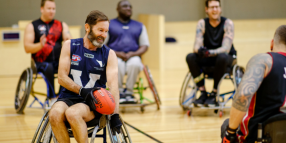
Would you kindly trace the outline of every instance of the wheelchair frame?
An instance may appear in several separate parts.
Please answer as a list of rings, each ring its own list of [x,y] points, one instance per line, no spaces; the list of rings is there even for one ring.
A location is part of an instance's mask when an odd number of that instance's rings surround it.
[[[99,130],[99,125],[92,127],[88,127],[88,137],[91,138],[90,143],[93,143],[95,138],[102,137],[103,139],[103,143],[107,143],[106,132],[106,128],[107,128],[110,140],[111,140],[111,143],[132,143],[131,138],[127,129],[124,122],[120,116],[120,119],[122,123],[121,132],[119,133],[110,128],[110,117],[111,116],[107,115],[107,119],[106,125],[103,129],[103,134],[95,134],[101,130],[100,128]],[[48,110],[43,116],[36,130],[32,140],[32,143],[49,143],[53,140],[54,143],[57,143],[57,141],[52,131],[49,121]],[[70,137],[74,137],[71,129],[68,129],[68,132]]]
[[[57,96],[56,95],[53,88],[47,79],[42,72],[34,72],[37,70],[31,68],[27,68],[27,69],[23,71],[18,82],[15,95],[15,108],[17,113],[22,115],[25,108],[29,98],[29,95],[31,95],[35,98],[34,99],[30,104],[28,107],[31,108],[41,108],[45,111],[50,108],[48,106],[50,105],[49,100],[50,98],[54,98]],[[33,86],[35,83],[37,78],[42,79],[44,79],[45,82],[47,87],[47,94],[40,92],[35,91],[33,87]],[[46,96],[46,98],[43,102],[39,100],[36,95]],[[37,102],[42,106],[40,107],[33,107],[33,105],[36,101]],[[50,88],[53,92],[53,95],[49,95],[49,90]],[[39,74],[42,77],[38,77]],[[22,96],[20,92],[24,92],[22,94]],[[23,87],[24,84],[24,89]]]
[[[136,86],[134,88],[134,92],[135,94],[139,94],[140,100],[139,98],[139,103],[135,104],[120,104],[120,107],[123,108],[123,112],[126,107],[140,107],[141,112],[143,113],[144,111],[144,107],[147,106],[156,104],[157,106],[157,110],[160,110],[160,106],[161,102],[159,95],[155,86],[153,78],[149,69],[148,66],[145,65],[143,69],[143,71],[145,75],[148,82],[148,87],[145,87],[143,85],[143,78],[139,78],[139,82],[136,82]],[[151,100],[143,96],[143,91],[145,90],[149,87],[151,90],[154,98],[154,101]],[[148,103],[144,103],[145,100]]]
[[[219,82],[217,92],[216,98],[218,103],[219,103],[219,106],[211,107],[194,107],[193,103],[196,99],[196,94],[198,90],[198,88],[196,85],[190,72],[188,72],[184,80],[183,84],[181,88],[179,100],[180,105],[184,111],[188,110],[187,114],[190,116],[193,108],[211,109],[215,109],[214,110],[215,113],[219,113],[219,116],[222,117],[223,115],[223,109],[226,108],[231,108],[226,106],[226,103],[233,98],[234,95],[238,85],[240,83],[244,70],[243,68],[238,66],[239,65],[234,65],[232,69],[232,73],[233,77],[232,78],[231,73],[225,73]],[[220,89],[220,85],[223,79],[229,79],[233,82],[234,86],[234,90],[228,92],[222,93],[219,92]],[[239,78],[236,78],[236,75],[238,75],[237,70],[240,70],[242,73]],[[186,94],[187,88],[191,88],[191,92]],[[225,101],[225,96],[231,94],[230,97],[228,97]],[[207,78],[206,76],[203,77]]]

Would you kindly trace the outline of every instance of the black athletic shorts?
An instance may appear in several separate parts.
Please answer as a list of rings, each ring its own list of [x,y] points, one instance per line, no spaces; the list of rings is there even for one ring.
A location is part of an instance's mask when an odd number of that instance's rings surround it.
[[[69,107],[75,104],[79,103],[83,103],[90,107],[86,102],[85,100],[79,97],[77,98],[60,98],[55,102],[61,101],[65,102]],[[95,115],[95,118],[90,121],[86,122],[87,126],[87,127],[91,127],[95,126],[99,124],[100,117],[103,115],[95,111],[93,111]],[[69,129],[70,127],[70,126],[68,122],[66,122],[66,125]],[[90,109],[92,112],[91,108]]]
[[[66,103],[69,107],[75,104],[79,103],[83,103],[89,106],[83,98],[77,97],[79,98],[59,98],[58,97],[57,102],[60,101],[62,101]]]

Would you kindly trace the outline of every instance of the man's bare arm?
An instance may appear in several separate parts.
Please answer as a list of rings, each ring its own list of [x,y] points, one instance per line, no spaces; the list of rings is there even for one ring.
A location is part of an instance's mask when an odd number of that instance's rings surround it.
[[[25,30],[24,35],[24,44],[25,52],[28,53],[35,53],[39,51],[43,47],[46,42],[45,35],[44,35],[40,38],[40,42],[36,43],[34,43],[35,35],[34,30],[34,28],[31,22],[30,24],[28,24]]]
[[[143,45],[141,46],[140,46],[138,50],[134,52],[130,51],[131,52],[126,53],[126,60],[125,58],[126,61],[130,58],[134,56],[140,56],[144,54],[148,49],[148,46]]]
[[[205,31],[205,23],[203,19],[201,19],[200,21],[199,19],[196,29],[196,36],[194,46],[194,53],[198,53],[198,49],[203,46],[203,42],[204,38],[203,35]]]
[[[58,76],[58,83],[67,89],[75,93],[79,94],[79,89],[80,91],[81,86],[77,84],[69,77],[68,76],[70,69],[71,60],[70,57],[70,40],[66,40],[68,41],[64,42],[61,52],[59,63]]]
[[[252,98],[255,93],[256,93],[264,78],[270,71],[272,66],[272,57],[268,54],[259,54],[255,56],[248,62],[246,69],[246,71],[238,88],[234,96],[231,109],[230,116],[230,120],[229,127],[234,129],[238,127],[239,124],[242,120],[250,104]]]
[[[214,56],[221,53],[225,53],[228,54],[231,49],[233,41],[234,35],[234,26],[233,22],[229,19],[228,18],[225,22],[224,27],[224,31],[225,31],[222,43],[222,46],[218,48],[213,50],[209,50],[211,56]]]
[[[62,38],[63,36],[63,41],[64,41],[68,40],[72,38],[70,32],[69,33],[69,28],[67,24],[64,22],[62,23],[63,27],[63,33]]]
[[[131,56],[131,57],[134,56],[140,56],[144,54],[148,49],[148,46],[143,45],[139,47],[137,51],[133,52],[129,52],[126,54],[131,53],[132,53]]]
[[[119,98],[118,81],[118,64],[116,55],[114,51],[112,50],[110,50],[109,53],[107,65],[106,70],[107,84],[110,89],[111,94],[113,95],[116,103],[116,105],[114,113],[119,113]]]

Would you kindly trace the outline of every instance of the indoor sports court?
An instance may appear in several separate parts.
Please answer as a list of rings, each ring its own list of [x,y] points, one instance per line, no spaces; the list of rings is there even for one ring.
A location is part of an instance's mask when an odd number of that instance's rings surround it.
[[[145,68],[140,73],[137,79],[136,87],[134,87],[134,97],[142,103],[132,104],[119,104],[119,113],[124,122],[133,143],[153,143],[157,142],[172,143],[216,143],[221,142],[221,126],[225,119],[230,118],[230,108],[233,100],[226,101],[236,90],[234,80],[240,80],[233,75],[229,75],[230,79],[221,79],[218,92],[222,93],[231,91],[231,93],[224,96],[224,105],[216,108],[201,108],[195,107],[183,97],[184,93],[189,94],[184,88],[189,88],[188,82],[184,85],[189,70],[186,60],[186,56],[193,51],[196,35],[197,20],[207,17],[205,10],[205,0],[146,0],[142,1],[134,0],[128,0],[132,5],[133,14],[131,18],[145,24],[147,31],[150,45],[147,52],[141,58]],[[24,47],[24,34],[26,26],[33,20],[40,17],[40,0],[25,0],[21,1],[15,0],[0,0],[0,45],[0,98],[0,143],[26,143],[32,141],[41,119],[50,108],[45,101],[47,96],[47,84],[40,74],[29,74],[31,66],[31,54],[26,53]],[[249,60],[256,54],[270,52],[270,44],[276,29],[281,25],[286,25],[285,7],[286,1],[282,0],[242,0],[238,1],[220,0],[221,15],[232,20],[234,25],[234,33],[233,44],[237,52],[237,65],[245,69]],[[85,35],[84,19],[91,10],[100,10],[112,19],[117,17],[116,7],[119,0],[55,0],[57,10],[55,18],[67,23],[72,38],[79,38]],[[20,103],[20,91],[28,97],[26,105],[20,109],[16,103]],[[24,83],[24,89],[21,87],[17,88],[24,71],[29,77],[23,77],[31,80]],[[213,79],[205,78],[206,91],[211,92],[213,85]],[[59,91],[59,83],[55,77],[55,91]],[[103,142],[103,138],[96,138],[94,142],[99,143]],[[106,140],[111,143],[108,130]],[[286,104],[280,109],[286,113]],[[175,42],[166,41],[167,38],[175,39]],[[71,142],[76,143],[75,139],[71,137]],[[31,88],[27,94],[26,86]],[[97,134],[102,134],[102,130]]]

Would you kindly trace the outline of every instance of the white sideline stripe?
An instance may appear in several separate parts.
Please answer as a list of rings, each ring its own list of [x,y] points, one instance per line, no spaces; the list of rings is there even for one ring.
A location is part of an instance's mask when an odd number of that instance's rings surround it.
[[[23,116],[19,114],[6,114],[4,115],[0,115],[0,117],[6,117],[19,116]]]
[[[3,109],[14,108],[14,106],[0,106],[0,109]]]
[[[171,105],[165,106],[167,105],[161,105],[160,108],[163,109],[177,108],[182,108],[178,105]],[[150,108],[148,109],[156,108],[158,107],[154,105],[156,104],[152,105],[154,106],[150,105],[152,106],[146,106],[143,108]]]
[[[179,98],[178,97],[174,98],[163,98],[160,100],[165,101],[175,100],[179,100]]]

